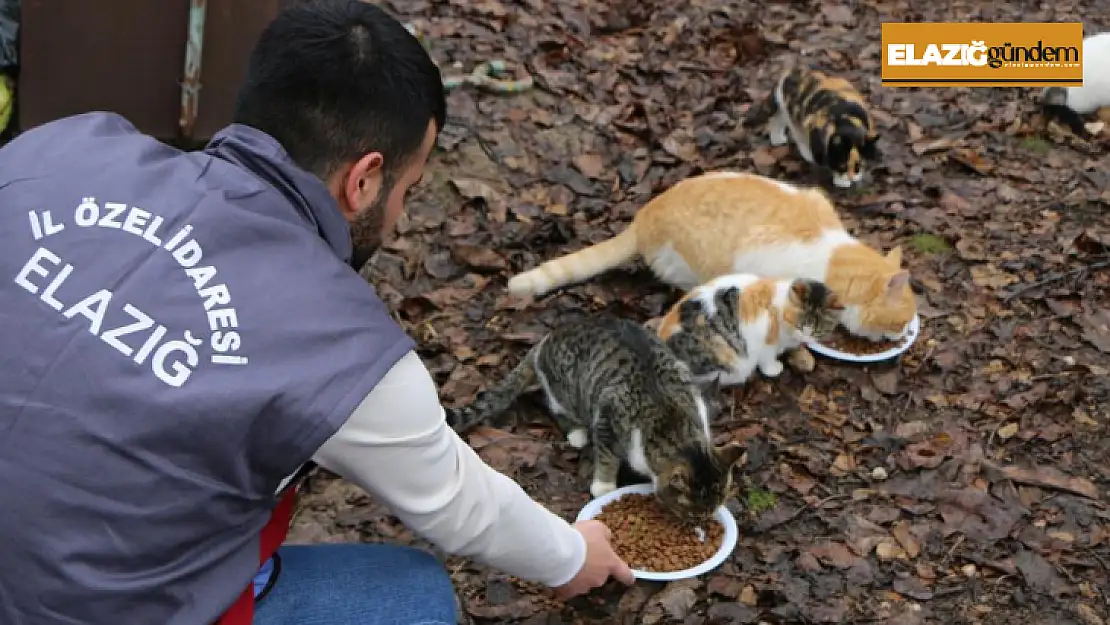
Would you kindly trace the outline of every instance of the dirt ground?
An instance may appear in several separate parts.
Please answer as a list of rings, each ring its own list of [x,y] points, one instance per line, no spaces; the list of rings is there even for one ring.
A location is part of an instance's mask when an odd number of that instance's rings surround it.
[[[832,194],[852,232],[882,249],[901,244],[921,306],[923,336],[898,362],[868,367],[821,360],[815,372],[755,380],[732,396],[733,408],[713,426],[720,440],[741,440],[749,447],[736,498],[728,503],[740,522],[741,541],[728,563],[697,581],[611,586],[562,605],[535,588],[468,561],[449,558],[465,620],[476,623],[677,623],[1100,624],[1110,621],[1110,521],[1106,432],[1110,409],[1110,166],[1106,138],[1086,143],[1038,122],[1033,89],[882,89],[879,74],[880,21],[1083,21],[1087,33],[1110,29],[1110,1],[909,3],[878,0],[799,2],[616,0],[399,0],[389,7],[423,31],[446,74],[463,74],[485,59],[503,58],[535,76],[535,89],[508,97],[462,86],[449,94],[450,121],[397,238],[375,258],[370,279],[420,345],[448,406],[464,402],[505,372],[558,319],[604,310],[646,321],[679,296],[640,267],[628,267],[525,304],[505,294],[506,277],[620,231],[642,203],[684,177],[718,168],[752,171],[800,183],[821,182],[789,147],[770,148],[758,111],[776,76],[790,64],[808,63],[849,78],[867,95],[879,124],[884,157],[867,188]],[[533,497],[570,520],[588,498],[588,463],[566,444],[538,405],[524,401],[505,423],[473,433],[468,440],[491,465],[517,479]],[[319,473],[309,480],[292,541],[386,541],[426,546],[359,489]]]

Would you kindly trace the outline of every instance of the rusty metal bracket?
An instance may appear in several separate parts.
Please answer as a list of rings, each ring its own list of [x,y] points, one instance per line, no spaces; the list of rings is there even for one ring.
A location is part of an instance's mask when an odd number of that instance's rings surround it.
[[[207,0],[190,0],[187,43],[184,70],[184,78],[181,85],[181,109],[179,121],[179,138],[185,142],[192,139],[199,109],[201,65],[202,60],[206,17]]]

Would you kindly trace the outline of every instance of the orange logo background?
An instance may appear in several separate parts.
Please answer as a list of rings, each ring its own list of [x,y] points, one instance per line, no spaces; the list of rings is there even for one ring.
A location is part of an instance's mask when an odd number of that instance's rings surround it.
[[[890,87],[926,86],[930,87],[947,86],[993,87],[1082,86],[1082,23],[936,23],[883,23],[881,27],[882,49],[882,85]]]

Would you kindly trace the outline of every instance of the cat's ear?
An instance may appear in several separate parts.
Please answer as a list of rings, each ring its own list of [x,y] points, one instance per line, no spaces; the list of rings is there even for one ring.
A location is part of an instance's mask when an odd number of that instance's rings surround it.
[[[885,257],[889,264],[895,267],[901,267],[902,259],[902,250],[900,246],[896,246],[887,253]]]
[[[901,292],[909,282],[910,276],[909,272],[905,270],[901,270],[890,277],[887,282],[887,288],[886,292],[889,297],[895,297],[901,293]]]
[[[717,293],[716,300],[718,302],[728,304],[734,306],[736,305],[739,299],[741,291],[739,287],[734,286],[721,290]]]
[[[703,312],[702,304],[699,300],[692,298],[687,298],[678,303],[679,311],[679,320],[681,325],[685,327],[691,326]]]
[[[800,306],[805,302],[809,295],[810,289],[810,285],[806,280],[796,279],[791,283],[790,290],[790,298],[795,304]]]
[[[877,142],[880,135],[876,134],[865,138],[860,150],[860,154],[864,159],[872,161],[878,160],[879,156],[879,152]]]
[[[717,447],[715,451],[720,462],[722,468],[730,469],[738,463],[747,449],[740,443],[733,442],[722,446]]]
[[[669,487],[680,492],[690,492],[690,481],[691,473],[688,466],[681,464],[673,466],[667,477],[667,483]]]
[[[829,310],[836,311],[840,311],[844,310],[844,306],[839,296],[834,292],[830,291],[825,303],[825,307]]]
[[[826,165],[827,149],[829,138],[824,128],[820,127],[811,129],[809,139],[811,154],[816,165]]]
[[[711,376],[711,377],[700,385],[703,400],[715,406],[720,402],[721,384],[721,374]]]

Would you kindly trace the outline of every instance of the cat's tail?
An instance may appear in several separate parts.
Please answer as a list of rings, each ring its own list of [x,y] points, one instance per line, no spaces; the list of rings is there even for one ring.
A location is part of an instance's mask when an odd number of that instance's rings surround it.
[[[471,429],[501,414],[514,402],[516,398],[538,383],[535,367],[535,359],[543,342],[541,342],[528,351],[517,366],[513,369],[496,385],[480,393],[472,403],[460,408],[445,408],[448,424],[460,434],[464,434]]]
[[[539,296],[561,286],[584,281],[636,258],[639,254],[634,221],[621,233],[610,239],[559,258],[548,261],[533,269],[512,277],[507,284],[510,294]]]

